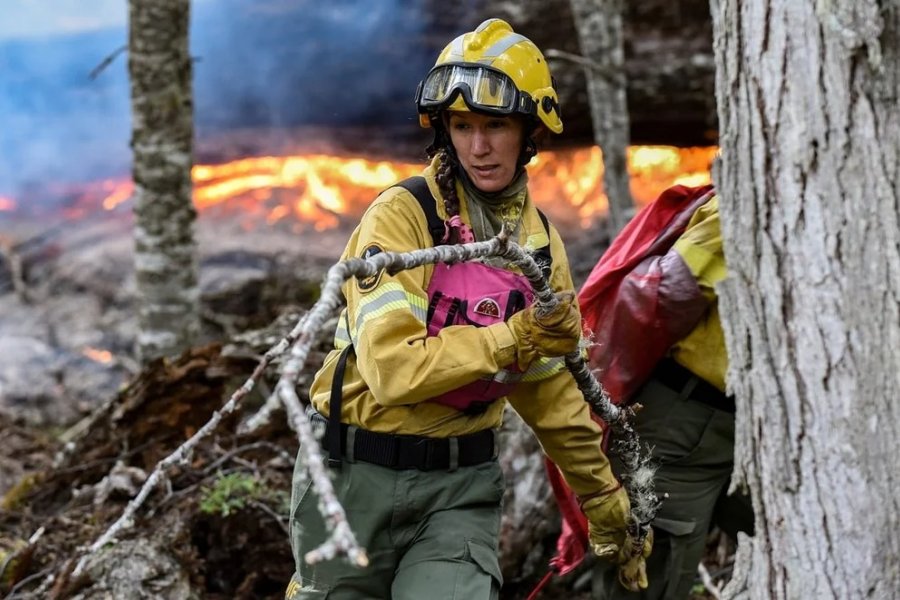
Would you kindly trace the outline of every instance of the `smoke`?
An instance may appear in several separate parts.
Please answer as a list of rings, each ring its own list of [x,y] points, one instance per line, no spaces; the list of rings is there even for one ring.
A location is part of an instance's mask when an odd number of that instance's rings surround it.
[[[195,0],[192,6],[191,51],[196,60],[194,67],[195,118],[197,137],[246,127],[278,129],[312,125],[335,127],[350,125],[417,127],[413,98],[417,83],[432,64],[443,44],[470,24],[456,26],[432,14],[438,3],[431,0],[332,0]],[[9,38],[9,31],[0,30],[0,194],[22,201],[49,182],[74,182],[126,175],[130,167],[130,104],[127,71],[127,54],[123,54],[92,80],[88,75],[106,57],[127,43],[127,24],[91,19],[90,31],[73,32],[77,23],[70,18],[60,34],[45,30],[40,37]],[[28,5],[34,19],[35,5],[43,5],[49,16],[55,2],[19,3]]]
[[[209,7],[208,14],[199,14],[193,40],[200,61],[195,70],[198,127],[226,128],[239,124],[247,126],[347,125],[397,123],[415,118],[413,98],[417,83],[436,58],[437,50],[422,46],[423,20],[415,3],[396,1],[345,0],[340,2],[267,3],[255,4],[240,0],[232,0]]]
[[[91,82],[88,74],[108,53],[125,43],[125,32],[106,31],[0,42],[0,180],[0,194],[18,195],[52,181],[88,179],[126,170],[129,163],[129,119],[128,88],[124,62],[114,63],[100,79]]]

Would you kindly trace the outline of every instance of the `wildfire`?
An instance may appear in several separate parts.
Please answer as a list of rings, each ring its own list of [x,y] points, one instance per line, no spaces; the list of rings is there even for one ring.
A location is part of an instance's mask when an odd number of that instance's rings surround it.
[[[113,210],[115,207],[131,198],[133,194],[133,183],[130,181],[105,180],[102,185],[104,191],[108,191],[108,195],[102,200],[102,205],[105,210]]]
[[[344,222],[356,220],[379,192],[397,181],[420,172],[423,164],[373,160],[317,154],[250,157],[215,165],[196,165],[193,169],[194,201],[198,210],[211,216],[221,215],[239,219],[245,227],[280,224],[296,229],[312,226],[316,231],[333,228]],[[530,187],[535,201],[558,225],[587,227],[608,209],[607,199],[602,190],[603,164],[599,147],[540,152],[529,167]],[[676,184],[699,185],[710,181],[710,165],[717,149],[713,147],[683,148],[656,146],[634,146],[627,150],[632,196],[640,206],[648,203],[667,187]],[[134,187],[129,179],[109,179],[85,185],[75,193],[66,213],[74,217],[88,214],[99,206],[111,211],[133,197]],[[17,205],[13,199],[0,196],[0,211],[16,210]]]
[[[355,217],[361,214],[377,193],[396,181],[419,172],[422,165],[320,155],[278,157],[272,156],[247,158],[219,165],[197,165],[193,170],[195,204],[201,212],[227,203],[229,210],[235,201],[242,205],[244,213],[263,211],[267,223],[275,223],[292,215],[301,222],[312,223],[317,231],[338,226],[340,214]]]
[[[106,350],[94,348],[89,346],[82,348],[82,354],[88,358],[96,362],[106,364],[112,362],[113,358],[112,353]]]

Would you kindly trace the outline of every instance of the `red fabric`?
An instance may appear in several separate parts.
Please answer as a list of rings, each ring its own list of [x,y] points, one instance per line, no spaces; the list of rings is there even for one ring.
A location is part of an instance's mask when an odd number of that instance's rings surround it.
[[[579,565],[584,558],[588,540],[588,522],[581,509],[577,498],[565,482],[558,468],[549,458],[545,458],[545,464],[548,477],[562,517],[562,532],[557,542],[557,554],[551,559],[550,564],[558,574],[565,575]]]
[[[589,350],[589,360],[605,389],[616,403],[624,402],[643,382],[674,341],[663,335],[658,335],[660,326],[666,324],[666,306],[659,300],[659,288],[663,275],[657,261],[635,268],[648,257],[664,255],[684,230],[697,205],[704,203],[712,189],[711,185],[697,187],[674,186],[664,191],[657,199],[639,212],[614,240],[595,266],[579,293],[578,298],[587,334],[598,343]]]
[[[655,202],[648,205],[637,214],[614,240],[592,271],[579,293],[578,299],[587,330],[603,343],[611,343],[610,329],[601,329],[609,319],[607,315],[625,277],[647,257],[666,252],[684,230],[689,216],[685,211],[710,192],[712,185],[697,187],[674,186],[664,191]],[[588,524],[575,495],[564,481],[556,465],[550,459],[545,459],[547,474],[562,517],[562,530],[557,542],[557,553],[549,562],[554,571],[561,575],[571,572],[583,561],[588,545]],[[631,384],[625,378],[636,373],[619,371],[615,362],[610,362],[600,374],[600,380],[613,399],[619,401],[626,397]],[[659,348],[650,348],[651,340],[643,339],[639,352],[649,366],[647,374],[661,355]],[[643,275],[645,285],[658,286],[659,276],[651,271]],[[591,367],[596,368],[597,354],[592,352],[590,358]],[[543,580],[534,594],[547,583]],[[649,321],[657,315],[646,315]],[[615,351],[606,354],[616,355]]]
[[[542,578],[531,592],[527,597],[526,600],[536,600],[542,590],[547,584],[551,580],[554,573],[552,570],[549,570]]]

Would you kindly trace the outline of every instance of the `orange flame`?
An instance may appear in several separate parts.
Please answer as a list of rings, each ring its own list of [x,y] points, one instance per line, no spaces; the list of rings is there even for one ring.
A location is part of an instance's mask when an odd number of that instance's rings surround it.
[[[388,187],[394,182],[419,172],[422,165],[339,157],[318,154],[307,155],[252,157],[218,165],[196,165],[192,173],[195,187],[194,198],[198,210],[202,211],[226,202],[231,206],[236,198],[244,207],[244,212],[264,211],[267,223],[280,221],[293,214],[300,221],[310,223],[318,230],[336,227],[339,223],[338,215],[358,216],[379,191]]]
[[[113,210],[115,207],[131,198],[134,191],[134,186],[132,181],[123,181],[107,180],[103,182],[103,189],[110,192],[102,201],[102,205],[105,210]]]
[[[398,180],[421,172],[422,164],[366,160],[317,154],[307,155],[251,157],[217,165],[197,165],[193,171],[195,204],[200,212],[226,203],[230,209],[238,205],[244,214],[262,212],[266,223],[278,222],[292,216],[321,230],[338,226],[340,215],[357,218],[378,193]],[[531,191],[537,203],[562,223],[586,226],[608,210],[608,201],[602,190],[603,164],[599,147],[541,152],[529,167]],[[680,148],[656,146],[636,146],[629,149],[628,156],[632,195],[639,205],[647,204],[664,189],[674,184],[697,185],[710,182],[709,167],[717,148]]]
[[[82,349],[82,354],[93,361],[105,364],[112,362],[113,358],[113,354],[107,350],[99,349],[88,346]]]
[[[195,165],[192,172],[195,205],[200,212],[213,216],[239,217],[238,225],[248,229],[280,223],[294,229],[310,226],[318,230],[333,228],[343,222],[358,219],[378,193],[395,182],[421,172],[424,164],[373,160],[317,154],[249,157],[220,164]],[[604,167],[598,146],[554,151],[542,151],[529,166],[530,188],[536,203],[561,227],[588,226],[609,209],[602,185]],[[710,181],[710,165],[717,151],[716,147],[682,148],[659,146],[634,146],[629,148],[627,158],[633,198],[639,206],[648,203],[667,187],[675,184],[700,185]],[[78,199],[64,210],[67,218],[78,218],[98,209],[112,210],[132,197],[135,185],[129,180],[108,179],[84,185],[68,192]],[[17,209],[15,200],[0,196],[0,211]]]

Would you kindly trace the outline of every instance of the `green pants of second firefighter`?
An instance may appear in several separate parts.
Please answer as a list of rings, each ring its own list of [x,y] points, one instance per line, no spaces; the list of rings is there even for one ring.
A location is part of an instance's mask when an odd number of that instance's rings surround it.
[[[292,497],[291,538],[296,570],[286,592],[287,600],[333,599],[454,600],[485,600],[497,598],[502,581],[499,567],[497,546],[504,483],[500,465],[495,461],[450,471],[395,470],[362,462],[344,463],[334,478],[335,491],[347,514],[349,523],[360,545],[366,549],[370,562],[366,568],[355,568],[341,557],[311,566],[302,561],[304,554],[320,546],[326,539],[325,527],[317,508],[318,496],[295,473]]]
[[[593,597],[598,600],[686,600],[694,583],[698,565],[703,555],[708,531],[714,523],[733,536],[738,531],[752,531],[753,512],[746,496],[726,496],[733,465],[734,437],[734,414],[688,398],[689,394],[673,390],[651,379],[634,399],[643,406],[636,419],[636,428],[642,440],[651,446],[659,468],[655,480],[657,494],[668,494],[653,524],[655,539],[652,553],[647,562],[648,589],[638,593],[627,592],[617,581],[617,570],[604,563],[595,568],[593,580]]]

